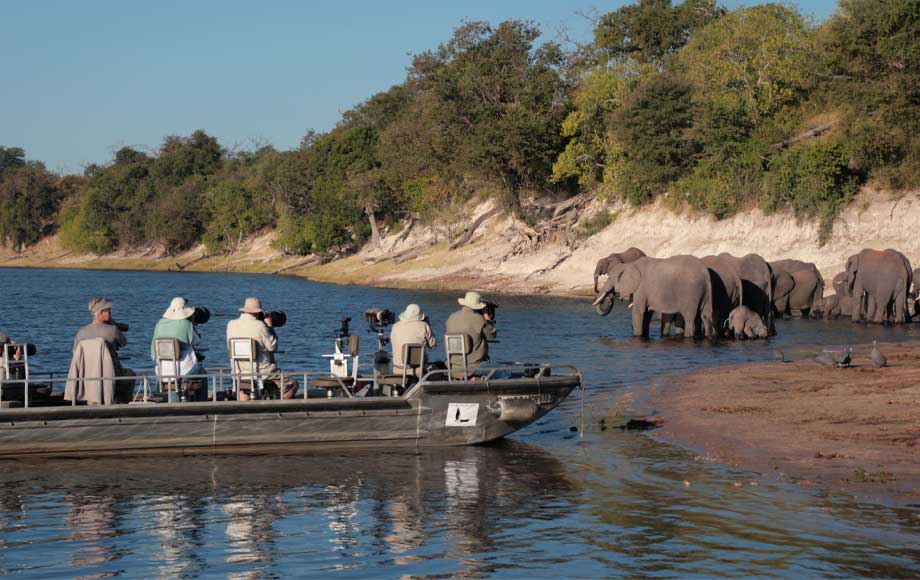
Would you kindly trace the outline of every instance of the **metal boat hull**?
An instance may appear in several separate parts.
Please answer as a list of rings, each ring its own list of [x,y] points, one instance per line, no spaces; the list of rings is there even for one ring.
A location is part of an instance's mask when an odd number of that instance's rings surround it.
[[[540,419],[564,400],[582,382],[578,376],[557,376],[528,379],[420,383],[400,398],[379,398],[276,400],[236,402],[160,403],[103,406],[47,407],[4,410],[0,416],[0,458],[73,457],[124,455],[168,455],[296,453],[333,447],[381,447],[473,445],[497,440]]]

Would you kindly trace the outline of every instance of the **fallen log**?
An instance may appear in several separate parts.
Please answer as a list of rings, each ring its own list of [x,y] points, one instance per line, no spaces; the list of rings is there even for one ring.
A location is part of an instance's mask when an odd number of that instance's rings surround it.
[[[478,227],[488,219],[500,213],[503,209],[496,207],[482,214],[469,226],[465,230],[463,235],[449,245],[449,250],[453,250],[461,246],[469,241]]]
[[[420,245],[400,253],[392,258],[397,264],[402,263],[419,255],[427,249],[436,244],[436,240],[430,240]]]
[[[311,257],[288,266],[274,270],[271,274],[276,274],[312,264],[317,263],[322,261],[322,256],[318,255],[312,255]]]
[[[794,136],[777,143],[772,144],[772,147],[779,149],[784,149],[800,141],[821,136],[829,131],[836,125],[833,121],[825,124],[810,128],[807,130]]]

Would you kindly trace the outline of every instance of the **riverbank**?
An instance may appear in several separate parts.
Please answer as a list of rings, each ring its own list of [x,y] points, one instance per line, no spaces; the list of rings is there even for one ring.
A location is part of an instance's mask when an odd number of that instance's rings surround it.
[[[916,236],[916,224],[920,222],[920,192],[903,192],[896,196],[865,189],[854,203],[841,214],[827,243],[821,246],[817,223],[801,222],[786,211],[767,215],[756,209],[721,221],[689,211],[675,212],[661,204],[635,209],[593,201],[581,214],[579,221],[568,229],[557,230],[548,240],[529,238],[528,226],[487,202],[463,210],[456,223],[446,225],[406,222],[382,237],[379,245],[368,244],[355,254],[323,263],[319,256],[287,256],[274,247],[275,233],[269,230],[244,241],[234,254],[210,255],[202,244],[176,256],[165,255],[160,248],[148,247],[99,256],[68,251],[54,235],[18,253],[0,248],[0,267],[29,267],[192,271],[277,274],[298,276],[325,282],[385,287],[464,291],[474,289],[494,293],[590,296],[592,292],[592,275],[597,259],[635,245],[652,256],[759,253],[769,260],[792,257],[816,263],[828,282],[842,268],[847,257],[866,247],[899,249],[914,263],[920,263],[920,237]],[[466,227],[483,217],[468,243],[452,247]],[[611,222],[596,232],[586,224],[598,215],[607,215]]]
[[[810,358],[796,361],[747,364],[697,371],[671,384],[656,387],[648,402],[661,426],[653,436],[681,444],[697,451],[704,460],[735,465],[802,486],[822,488],[864,499],[880,500],[901,505],[920,503],[920,344],[885,344],[879,346],[889,362],[886,368],[875,368],[867,357],[870,346],[854,352],[853,367],[829,368]]]

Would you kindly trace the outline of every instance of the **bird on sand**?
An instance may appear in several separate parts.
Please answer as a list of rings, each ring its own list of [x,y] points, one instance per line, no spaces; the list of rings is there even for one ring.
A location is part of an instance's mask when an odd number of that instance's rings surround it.
[[[837,367],[849,367],[851,362],[852,348],[850,348],[845,351],[833,351],[829,354]]]
[[[877,341],[873,341],[873,347],[870,353],[870,358],[876,368],[882,368],[887,366],[887,360],[885,356],[879,350],[877,345]]]
[[[773,349],[774,360],[781,362],[787,362],[783,351],[779,349],[775,349],[774,351]]]

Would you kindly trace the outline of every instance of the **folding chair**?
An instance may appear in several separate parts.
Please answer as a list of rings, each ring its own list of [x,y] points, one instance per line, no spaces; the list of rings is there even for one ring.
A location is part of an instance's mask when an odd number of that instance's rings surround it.
[[[178,339],[172,338],[159,338],[154,341],[154,346],[156,357],[156,374],[161,385],[165,385],[167,390],[167,401],[173,385],[181,401],[185,399],[184,393],[180,395],[180,357],[181,347]]]
[[[251,370],[247,381],[251,388],[250,399],[258,399],[262,389],[262,380],[259,373],[260,369],[257,360],[257,344],[255,340],[250,338],[231,338],[228,342],[229,355],[231,366],[233,386],[238,398],[244,382],[240,365],[245,362]]]
[[[425,345],[420,343],[408,343],[403,345],[402,350],[403,365],[402,370],[402,388],[405,390],[410,369],[420,371],[411,376],[421,377],[421,372],[424,368],[425,360]]]
[[[467,367],[468,361],[467,356],[472,350],[472,337],[466,334],[461,333],[459,334],[446,334],[444,340],[448,371],[450,379],[459,378],[463,380],[468,380],[468,371]],[[462,367],[459,371],[455,371],[455,367],[453,359],[454,356],[460,357],[462,361]]]

